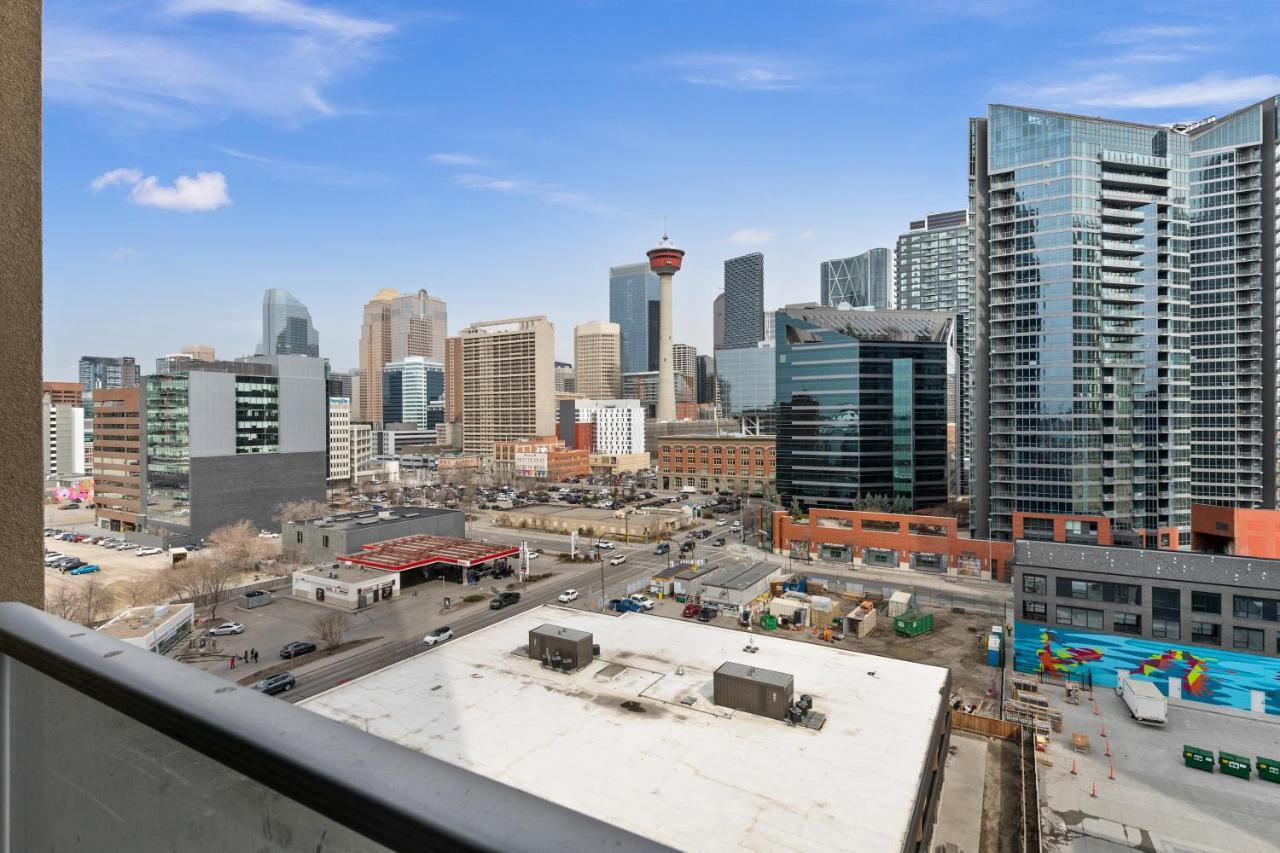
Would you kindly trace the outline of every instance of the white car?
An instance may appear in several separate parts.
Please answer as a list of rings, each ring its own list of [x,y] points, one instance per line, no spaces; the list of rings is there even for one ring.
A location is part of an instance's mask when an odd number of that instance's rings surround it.
[[[646,611],[651,610],[655,607],[655,602],[646,595],[639,593],[630,595],[631,600],[642,607],[642,609]]]
[[[595,542],[595,547],[602,549],[611,549],[615,547],[614,543],[608,540],[601,539]]]
[[[727,526],[729,522],[724,519],[720,519],[715,522],[716,526],[720,527]]]
[[[531,561],[536,559],[541,555],[537,552],[533,551],[529,551],[527,554],[527,559]]]
[[[44,555],[44,563],[47,565],[65,558],[67,555],[57,552]]]
[[[625,563],[627,558],[625,554],[620,554],[613,557],[609,560],[610,565],[619,565]]]
[[[450,639],[454,636],[451,627],[445,626],[434,630],[424,637],[423,642],[425,645],[432,646]]]
[[[163,549],[152,547],[144,547],[139,549],[135,552],[138,557],[155,555],[163,553]]]
[[[244,632],[244,627],[241,623],[235,622],[225,622],[209,630],[209,634],[214,636],[233,635],[237,635]]]
[[[580,594],[576,589],[567,589],[558,596],[558,600],[563,603],[568,603],[577,599]]]

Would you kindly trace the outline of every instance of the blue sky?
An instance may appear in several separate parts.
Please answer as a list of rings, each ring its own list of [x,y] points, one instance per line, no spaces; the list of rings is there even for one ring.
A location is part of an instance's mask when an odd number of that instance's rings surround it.
[[[1201,118],[1280,92],[1274,57],[1280,5],[1259,3],[913,0],[898,2],[485,2],[457,3],[278,0],[47,0],[45,27],[45,368],[49,379],[73,379],[80,354],[134,354],[150,371],[154,358],[190,343],[211,343],[226,357],[250,353],[259,338],[261,291],[283,286],[308,305],[335,369],[354,366],[361,306],[378,288],[425,289],[448,300],[451,332],[477,320],[545,313],[556,323],[558,356],[571,356],[573,324],[607,317],[607,268],[642,260],[666,224],[687,257],[676,282],[676,340],[710,347],[710,303],[721,286],[723,259],[758,249],[766,255],[766,308],[817,298],[819,262],[892,243],[911,219],[965,205],[966,119],[996,100],[1156,123]]]

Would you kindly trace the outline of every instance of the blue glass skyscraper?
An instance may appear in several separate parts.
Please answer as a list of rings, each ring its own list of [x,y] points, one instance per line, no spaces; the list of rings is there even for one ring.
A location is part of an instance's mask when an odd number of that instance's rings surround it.
[[[318,333],[312,324],[308,309],[286,290],[273,288],[265,291],[263,302],[263,336],[258,353],[268,355],[293,355],[318,356]]]
[[[609,291],[609,321],[619,325],[621,330],[621,373],[640,373],[658,370],[658,334],[659,278],[646,262],[610,268]]]

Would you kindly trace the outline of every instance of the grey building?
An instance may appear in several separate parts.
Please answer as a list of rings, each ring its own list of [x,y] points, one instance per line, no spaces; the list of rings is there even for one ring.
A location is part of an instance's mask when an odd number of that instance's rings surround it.
[[[1246,508],[1276,508],[1277,376],[1276,292],[1278,284],[1275,257],[1277,238],[1276,174],[1277,98],[1272,97],[1226,116],[1187,127],[1190,143],[1191,435],[1191,489],[1193,501]]]
[[[353,383],[354,371],[343,372],[339,371],[330,371],[326,381],[328,396],[333,397],[343,397],[354,400],[353,391]]]
[[[356,553],[368,545],[408,536],[423,535],[464,538],[464,514],[458,510],[434,509],[419,507],[403,507],[388,511],[339,514],[285,523],[281,527],[282,554],[286,562],[301,564],[333,562],[339,556]]]
[[[769,409],[776,403],[775,376],[776,354],[774,348],[759,345],[751,348],[718,350],[715,355],[715,376],[718,383],[719,401],[722,412],[732,417],[739,417],[747,410]]]
[[[874,248],[853,257],[825,261],[820,266],[820,304],[830,307],[872,308],[885,311],[890,308],[890,251],[886,248]]]
[[[638,373],[658,370],[659,277],[651,270],[649,262],[610,267],[609,284],[609,321],[619,325],[621,332],[621,373]]]
[[[724,349],[725,316],[725,295],[722,291],[713,301],[712,311],[713,315],[713,349]]]
[[[969,487],[973,424],[972,397],[973,376],[974,234],[967,209],[928,215],[925,219],[911,222],[908,232],[898,237],[895,253],[895,307],[904,310],[934,310],[950,312],[956,316],[956,361],[952,382],[953,403],[949,406],[950,418],[956,425],[955,450],[952,462],[954,491],[960,495],[968,495]]]
[[[1090,677],[1105,686],[1114,686],[1116,669],[1144,672],[1167,689],[1200,659],[1204,670],[1198,674],[1214,688],[1201,697],[1204,702],[1250,708],[1252,691],[1265,692],[1268,712],[1280,713],[1275,686],[1280,671],[1280,577],[1277,561],[1179,551],[1144,550],[1021,540],[1015,544],[1014,572],[1016,661],[1018,670],[1034,672],[1060,664],[1070,668],[1065,674]],[[1097,651],[1078,666],[1071,655],[1056,654],[1057,649]],[[1144,671],[1143,660],[1156,663]]]
[[[1189,136],[1175,129],[994,104],[986,116],[970,121],[970,191],[976,238],[976,298],[972,517],[975,538],[1011,539],[1013,512],[1106,515],[1116,530],[1130,530],[1150,540],[1171,536],[1190,544],[1190,294],[1187,209]]]
[[[754,346],[764,339],[763,297],[764,281],[764,255],[757,252],[726,260],[724,264],[724,322],[723,339],[720,347],[726,349]]]
[[[707,355],[699,355],[697,359],[696,372],[696,386],[695,390],[696,402],[700,404],[714,402],[716,394],[715,377],[715,366],[714,357]]]
[[[811,304],[789,305],[777,312],[776,363],[776,487],[783,504],[848,510],[861,497],[874,496],[899,501],[913,509],[945,503],[948,497],[946,392],[948,363],[953,345],[953,317],[939,312],[845,310]]]
[[[258,349],[259,354],[270,355],[300,355],[314,357],[319,357],[318,333],[312,324],[311,315],[305,305],[285,290],[273,288],[265,291],[262,305],[263,325],[262,340]]]
[[[297,500],[324,500],[327,469],[327,401],[324,364],[320,359],[296,355],[260,356],[231,361],[194,362],[183,372],[147,378],[145,395],[148,496],[148,531],[175,544],[201,540],[220,526],[247,519],[260,529],[273,529],[280,505]]]

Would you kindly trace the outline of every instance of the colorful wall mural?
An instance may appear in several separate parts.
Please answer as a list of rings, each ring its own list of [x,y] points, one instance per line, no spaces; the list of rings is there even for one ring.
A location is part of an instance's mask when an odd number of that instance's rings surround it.
[[[88,479],[62,480],[50,489],[53,503],[59,503],[68,501],[93,502],[93,492],[94,480]]]
[[[1280,659],[1216,648],[1179,646],[1152,639],[1089,632],[1053,625],[1043,625],[1020,621],[1015,624],[1015,669],[1027,673],[1047,672],[1074,679],[1088,680],[1091,674],[1093,686],[1116,687],[1116,670],[1124,670],[1152,681],[1167,696],[1169,679],[1180,681],[1181,699],[1250,710],[1252,690],[1265,693],[1267,714],[1280,714]]]

